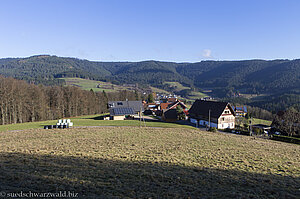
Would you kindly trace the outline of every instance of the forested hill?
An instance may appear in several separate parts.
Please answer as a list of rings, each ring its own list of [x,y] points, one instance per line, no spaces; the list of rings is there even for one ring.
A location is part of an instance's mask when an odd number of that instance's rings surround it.
[[[0,59],[0,74],[26,80],[30,82],[48,84],[55,84],[60,83],[57,77],[78,77],[111,81],[115,83],[130,83],[149,84],[159,86],[165,81],[176,81],[188,86],[194,86],[203,89],[209,88],[214,91],[221,90],[225,91],[234,90],[245,93],[267,93],[296,92],[300,90],[300,60],[275,60],[271,61],[259,60],[231,61],[204,61],[196,63],[179,63],[154,61],[132,62],[97,62],[72,58],[67,58],[45,55],[40,55],[27,58],[12,58]],[[221,92],[215,92],[220,95],[225,94]]]
[[[177,68],[178,73],[191,78],[196,86],[201,88],[206,87],[214,88],[219,87],[223,88],[226,87],[231,87],[247,93],[254,93],[258,92],[263,93],[273,93],[277,91],[285,91],[300,88],[300,60],[275,60],[271,61],[259,60],[249,60],[245,61],[208,61],[185,65]]]

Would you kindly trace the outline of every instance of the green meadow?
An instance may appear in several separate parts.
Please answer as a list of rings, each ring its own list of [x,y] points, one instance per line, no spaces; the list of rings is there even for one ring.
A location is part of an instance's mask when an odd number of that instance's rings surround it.
[[[141,126],[152,127],[173,128],[179,127],[184,128],[195,128],[193,127],[174,123],[170,123],[155,121],[149,121],[141,122],[138,120],[122,120],[118,121],[110,120],[101,120],[101,116],[103,116],[103,114],[98,114],[100,115],[93,115],[76,117],[68,118],[74,123],[74,127],[87,126],[134,126],[138,127]],[[15,130],[36,129],[41,129],[46,125],[55,125],[57,122],[57,120],[50,120],[48,121],[32,122],[4,125],[0,125],[0,131],[11,131]]]
[[[253,118],[252,121],[253,124],[258,124],[271,125],[272,123],[272,121],[266,120],[255,118]]]
[[[177,91],[178,91],[186,89],[190,89],[191,88],[182,85],[181,83],[177,82],[164,82],[163,84],[170,86],[168,87],[172,87]]]
[[[73,86],[78,87],[84,90],[88,90],[93,89],[93,91],[98,92],[102,92],[103,90],[106,92],[116,92],[116,91],[129,89],[129,87],[125,87],[118,85],[113,84],[109,82],[106,82],[93,80],[78,78],[60,78],[65,80],[67,86]]]

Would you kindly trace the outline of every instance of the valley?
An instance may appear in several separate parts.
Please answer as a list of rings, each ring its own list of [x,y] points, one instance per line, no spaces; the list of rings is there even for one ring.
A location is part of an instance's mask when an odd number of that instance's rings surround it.
[[[139,84],[125,84],[121,85],[115,84],[108,82],[93,80],[78,78],[59,78],[64,81],[65,81],[67,87],[68,86],[73,86],[78,87],[84,90],[91,90],[91,89],[95,92],[115,92],[123,90],[134,91],[136,90],[142,93],[147,93],[149,94],[151,92],[163,94],[179,94],[180,96],[180,91],[184,90],[188,90],[189,91],[186,95],[186,93],[181,93],[185,95],[180,99],[193,100],[207,97],[209,96],[201,92],[195,91],[191,91],[191,88],[187,87],[185,87],[178,82],[164,82],[164,85],[167,85],[166,90],[150,86],[151,87],[141,88],[137,85]]]
[[[138,84],[140,88],[147,88],[151,87],[164,90],[168,92],[173,92],[189,99],[194,99],[209,96],[230,101],[259,107],[275,113],[280,110],[284,110],[288,108],[293,107],[300,111],[300,60],[269,60],[217,61],[204,61],[193,63],[181,63],[156,61],[126,62],[98,62],[65,57],[61,57],[46,55],[37,55],[32,57],[20,58],[0,59],[0,74],[24,80],[31,83],[49,85],[54,85],[73,84],[65,81],[63,78],[79,78],[99,81],[100,89],[86,82],[78,83],[85,85],[81,87],[88,90],[91,86],[96,90],[104,90],[109,92],[120,89],[131,89],[126,85],[134,85]],[[203,94],[203,90],[208,90],[211,92]]]

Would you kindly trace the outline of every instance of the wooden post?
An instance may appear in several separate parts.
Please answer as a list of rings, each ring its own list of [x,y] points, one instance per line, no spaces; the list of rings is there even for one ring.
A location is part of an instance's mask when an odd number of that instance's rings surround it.
[[[252,118],[251,116],[250,125],[250,136],[252,136]]]
[[[146,127],[146,125],[145,120],[143,115],[144,127]]]
[[[140,128],[142,126],[141,121],[142,123],[141,116],[142,108],[140,108],[139,116],[140,124]]]
[[[211,110],[209,108],[209,130],[211,126],[210,122],[210,118]]]

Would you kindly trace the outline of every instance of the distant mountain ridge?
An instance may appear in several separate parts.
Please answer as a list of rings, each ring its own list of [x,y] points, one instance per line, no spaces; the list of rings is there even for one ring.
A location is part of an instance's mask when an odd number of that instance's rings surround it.
[[[185,85],[202,89],[207,88],[213,89],[217,95],[221,96],[230,90],[235,90],[246,93],[269,93],[292,92],[300,90],[300,60],[270,60],[272,61],[258,60],[230,61],[203,61],[195,63],[182,63],[153,61],[131,62],[98,62],[78,59],[45,55],[38,55],[26,58],[8,58],[0,59],[0,74],[37,83],[42,83],[48,85],[60,83],[59,77],[78,77],[102,80],[112,81],[116,83],[130,83],[149,84],[154,86],[158,86],[162,85],[164,81],[177,81]]]

